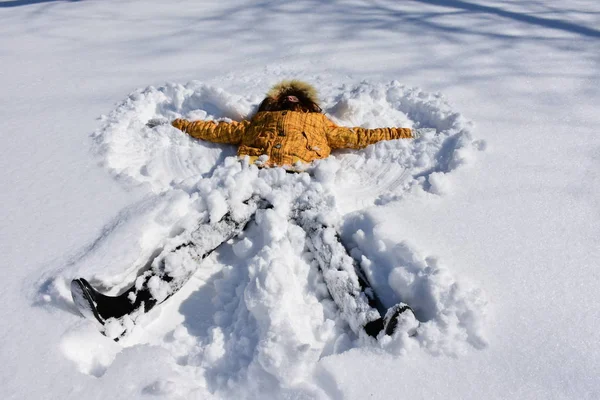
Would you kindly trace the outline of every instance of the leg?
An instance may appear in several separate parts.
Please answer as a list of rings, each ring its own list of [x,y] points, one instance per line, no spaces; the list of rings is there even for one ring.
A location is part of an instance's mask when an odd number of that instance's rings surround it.
[[[180,235],[178,244],[168,246],[152,261],[150,269],[136,278],[135,284],[119,296],[106,296],[93,289],[89,283],[83,278],[72,280],[71,287],[73,300],[84,316],[96,318],[103,325],[108,318],[121,318],[128,315],[147,312],[155,306],[161,303],[171,296],[186,283],[196,270],[200,261],[209,255],[224,242],[239,234],[253,218],[257,209],[266,207],[266,203],[258,198],[253,198],[248,201],[248,210],[241,216],[232,217],[232,213],[227,213],[222,219],[215,223],[201,225],[191,233]]]
[[[307,232],[307,246],[316,258],[331,296],[353,331],[358,334],[362,329],[370,336],[375,337],[383,330],[390,335],[394,332],[401,314],[405,317],[412,313],[412,308],[402,303],[387,309],[382,303],[373,290],[360,266],[348,253],[334,227],[319,221],[319,216],[324,214],[324,202],[320,200],[307,201],[311,208],[297,209],[293,217],[294,221]],[[335,212],[333,209],[326,212]]]
[[[305,230],[307,237],[307,246],[317,261],[331,296],[353,331],[357,333],[366,326],[372,325],[374,321],[380,320],[381,315],[377,308],[380,303],[372,291],[364,290],[367,288],[365,280],[360,278],[356,271],[356,263],[347,253],[340,241],[337,233],[333,227],[329,227],[309,218],[308,219],[303,211],[299,216],[293,219]]]

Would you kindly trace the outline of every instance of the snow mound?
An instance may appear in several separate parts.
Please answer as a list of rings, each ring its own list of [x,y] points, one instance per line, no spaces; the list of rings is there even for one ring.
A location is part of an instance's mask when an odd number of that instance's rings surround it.
[[[480,290],[465,283],[459,282],[452,274],[437,258],[424,256],[406,241],[394,242],[376,233],[376,221],[368,211],[355,214],[346,219],[342,234],[347,243],[354,246],[352,256],[362,260],[361,265],[373,287],[385,305],[389,307],[401,301],[411,305],[421,323],[418,335],[414,338],[420,345],[434,354],[442,354],[455,355],[465,350],[465,343],[477,348],[484,348],[486,344],[483,326],[483,320],[486,301]],[[406,350],[396,343],[385,343],[384,347],[389,346],[389,350],[402,352]]]
[[[155,253],[201,222],[217,219],[228,209],[234,212],[244,207],[243,201],[256,193],[270,202],[274,208],[259,211],[250,228],[205,259],[190,282],[167,302],[138,320],[132,333],[117,344],[99,334],[91,341],[90,322],[77,325],[64,336],[62,351],[87,375],[118,378],[119,370],[128,371],[131,367],[121,353],[129,350],[135,359],[148,359],[157,347],[173,357],[172,376],[144,384],[143,393],[188,397],[199,391],[232,398],[260,398],[261,393],[276,393],[276,398],[328,398],[326,390],[308,377],[320,374],[317,364],[322,358],[354,348],[382,349],[396,355],[419,349],[435,354],[457,355],[467,347],[485,347],[483,325],[485,302],[481,292],[460,282],[435,258],[423,256],[407,242],[393,242],[377,233],[369,212],[357,209],[400,201],[416,188],[440,195],[452,188],[445,176],[472,159],[482,145],[471,138],[471,125],[439,96],[404,87],[397,82],[325,88],[323,107],[332,119],[343,125],[430,127],[419,139],[382,142],[360,151],[337,153],[312,165],[306,173],[290,174],[281,169],[261,169],[237,160],[234,148],[193,140],[169,125],[148,129],[144,123],[151,118],[241,119],[253,112],[256,98],[236,96],[198,81],[183,85],[174,84],[137,91],[104,118],[101,127],[94,134],[95,151],[113,174],[130,184],[149,187],[148,197],[122,211],[101,235],[43,285],[42,300],[72,310],[67,287],[71,278],[83,275],[99,288],[111,289],[111,295],[130,285]],[[332,199],[342,213],[324,212],[320,217],[340,227],[341,234],[387,306],[403,301],[411,305],[422,324],[413,338],[402,332],[392,337],[356,337],[340,317],[311,254],[306,251],[304,231],[288,218],[300,196],[309,192]]]

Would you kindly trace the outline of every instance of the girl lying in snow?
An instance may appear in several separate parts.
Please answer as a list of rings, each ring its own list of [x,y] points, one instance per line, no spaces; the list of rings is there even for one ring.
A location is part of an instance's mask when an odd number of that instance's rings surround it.
[[[343,148],[359,149],[383,140],[414,138],[415,132],[408,128],[382,128],[374,129],[339,127],[322,114],[314,87],[299,81],[283,81],[271,89],[252,118],[238,122],[190,121],[177,118],[172,125],[195,138],[213,142],[238,145],[238,155],[261,167],[281,167],[290,172],[299,172],[304,164],[328,157],[332,149]],[[153,260],[149,269],[137,278],[134,285],[119,296],[113,297],[100,294],[83,278],[72,280],[71,287],[73,300],[84,316],[97,319],[105,328],[105,334],[116,339],[124,335],[133,325],[137,317],[163,302],[185,284],[194,273],[201,260],[225,242],[239,234],[253,218],[257,210],[272,207],[266,200],[254,195],[246,201],[244,210],[231,210],[218,221],[200,224],[194,231],[179,235],[177,244],[165,247]],[[413,334],[418,324],[410,307],[402,302],[386,310],[371,288],[359,265],[347,253],[334,227],[322,216],[336,212],[333,198],[314,191],[307,191],[298,198],[289,218],[306,231],[308,248],[317,260],[330,294],[353,331],[360,335],[362,331],[375,338],[381,333],[391,336],[398,328]],[[152,127],[168,122],[164,120],[150,120],[147,126]],[[110,324],[118,329],[107,329]]]

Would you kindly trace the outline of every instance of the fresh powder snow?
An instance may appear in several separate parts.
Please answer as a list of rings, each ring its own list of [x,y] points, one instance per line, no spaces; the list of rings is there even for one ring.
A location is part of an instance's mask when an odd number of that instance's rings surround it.
[[[361,399],[365,398],[490,399],[593,399],[600,398],[600,309],[597,305],[600,205],[600,113],[600,6],[590,1],[568,2],[460,1],[242,2],[40,1],[0,0],[2,109],[0,245],[6,263],[1,295],[0,396],[9,399]],[[251,116],[271,85],[289,78],[305,80],[316,86],[324,112],[339,125],[371,127],[406,126],[419,131],[418,139],[381,142],[361,150],[340,150],[295,175],[279,169],[260,169],[236,157],[236,147],[197,141],[169,125],[147,128],[150,118],[240,120]],[[228,211],[244,213],[244,200],[254,194],[268,200],[274,207],[260,211],[246,230],[199,263],[174,259],[177,268],[196,271],[189,283],[164,303],[136,320],[129,335],[117,342],[101,334],[95,321],[80,316],[68,289],[72,278],[84,277],[100,290],[112,296],[129,287],[159,249],[168,248],[203,222],[218,220]],[[289,219],[292,208],[309,197],[328,204],[314,217],[331,222],[387,307],[402,301],[412,305],[420,324],[414,337],[403,331],[376,339],[352,333],[358,322],[344,317],[331,299],[313,255],[307,250],[305,232]],[[106,335],[117,334],[122,327],[109,324]],[[158,281],[151,289],[158,297],[164,290]]]

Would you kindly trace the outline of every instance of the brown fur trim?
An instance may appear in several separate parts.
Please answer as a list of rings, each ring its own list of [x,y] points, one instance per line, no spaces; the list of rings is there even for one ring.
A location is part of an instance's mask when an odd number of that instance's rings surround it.
[[[311,85],[297,80],[283,81],[276,85],[267,93],[267,97],[262,101],[258,108],[257,112],[270,111],[281,111],[285,110],[305,112],[314,112],[321,113],[322,111],[318,104],[317,92]],[[291,95],[296,96],[300,102],[292,103],[287,101],[286,97]]]
[[[301,95],[310,101],[318,105],[319,101],[316,89],[308,83],[297,80],[284,80],[277,84],[272,87],[267,94],[267,97],[274,99],[278,99],[280,95],[285,94],[299,94]]]

